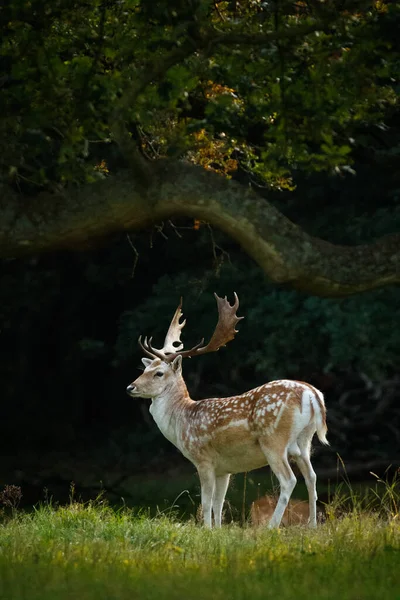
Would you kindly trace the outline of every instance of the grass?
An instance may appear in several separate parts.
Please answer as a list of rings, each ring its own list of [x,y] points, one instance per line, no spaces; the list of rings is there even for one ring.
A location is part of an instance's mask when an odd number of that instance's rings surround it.
[[[142,600],[226,598],[233,599],[251,598],[308,599],[400,599],[400,528],[398,483],[378,482],[378,487],[367,504],[366,498],[360,499],[348,488],[335,496],[327,511],[327,520],[315,530],[299,527],[270,531],[249,526],[227,525],[220,530],[208,531],[190,521],[182,522],[172,515],[162,514],[154,518],[128,509],[113,510],[100,499],[84,504],[73,501],[66,507],[40,506],[30,513],[20,512],[10,507],[0,526],[0,599],[14,600],[125,600],[138,598]]]

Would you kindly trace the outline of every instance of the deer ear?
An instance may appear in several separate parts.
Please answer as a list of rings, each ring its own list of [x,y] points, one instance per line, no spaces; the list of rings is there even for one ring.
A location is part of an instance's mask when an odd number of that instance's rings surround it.
[[[171,366],[174,372],[181,372],[182,368],[182,356],[178,355],[173,361],[171,364]]]
[[[142,358],[141,360],[144,366],[147,367],[153,362],[151,359],[147,358]]]

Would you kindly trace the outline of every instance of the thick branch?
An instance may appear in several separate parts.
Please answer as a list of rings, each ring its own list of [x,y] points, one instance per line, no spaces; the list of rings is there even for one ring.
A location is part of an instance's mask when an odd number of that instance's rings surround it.
[[[137,184],[131,170],[121,173],[97,184],[89,185],[66,196],[42,195],[33,200],[23,198],[12,192],[0,191],[0,256],[7,257],[65,248],[85,247],[89,240],[119,231],[140,229],[151,223],[177,215],[186,215],[206,220],[232,236],[261,267],[272,280],[278,283],[287,283],[314,294],[332,296],[348,295],[392,283],[400,283],[400,235],[387,236],[371,244],[352,247],[335,245],[308,235],[250,189],[201,168],[180,162],[160,162],[152,165],[154,169],[151,186],[144,194],[142,186]]]

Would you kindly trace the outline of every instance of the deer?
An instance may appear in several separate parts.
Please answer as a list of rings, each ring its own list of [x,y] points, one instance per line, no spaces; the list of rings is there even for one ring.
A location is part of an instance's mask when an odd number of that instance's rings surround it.
[[[321,443],[329,445],[327,438],[326,409],[322,392],[306,382],[284,379],[271,381],[237,396],[194,400],[190,396],[182,374],[182,362],[184,358],[192,358],[219,350],[235,337],[237,323],[245,317],[238,317],[239,299],[235,292],[233,306],[229,301],[214,294],[218,310],[218,321],[209,342],[204,346],[204,338],[189,350],[185,350],[181,335],[187,319],[182,320],[182,298],[173,316],[162,348],[154,348],[151,338],[139,336],[139,344],[146,357],[142,358],[144,372],[125,389],[130,397],[151,399],[150,412],[162,434],[195,466],[200,479],[202,512],[205,527],[212,528],[214,516],[214,528],[221,528],[223,506],[231,475],[256,469],[269,465],[279,483],[280,492],[277,504],[268,524],[269,528],[278,528],[297,481],[289,461],[294,460],[305,480],[309,499],[309,527],[317,527],[317,508],[316,475],[310,460],[312,438],[316,432]]]
[[[252,502],[250,510],[250,523],[254,526],[262,526],[268,521],[269,521],[274,511],[276,504],[276,498],[270,495],[266,495]],[[294,499],[290,499],[283,515],[281,523],[285,528],[292,525],[302,525],[308,522],[309,512],[309,503],[302,500]],[[317,509],[317,519],[321,520],[323,517],[323,513],[321,509]]]

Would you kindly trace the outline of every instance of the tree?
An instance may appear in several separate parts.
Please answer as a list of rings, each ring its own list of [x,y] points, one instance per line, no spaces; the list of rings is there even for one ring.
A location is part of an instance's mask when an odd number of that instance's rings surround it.
[[[288,282],[309,292],[328,296],[345,295],[399,281],[400,237],[397,233],[360,246],[338,246],[311,236],[292,222],[263,197],[275,189],[294,189],[297,173],[323,170],[351,174],[354,157],[368,134],[398,116],[395,82],[399,72],[399,53],[396,45],[399,7],[377,2],[289,2],[264,3],[257,0],[222,2],[200,0],[147,3],[136,0],[84,3],[59,0],[48,6],[37,0],[27,3],[13,0],[1,9],[3,26],[1,52],[3,66],[1,139],[0,256],[8,257],[60,248],[76,248],[111,232],[136,229],[179,214],[210,222],[235,238],[275,282]],[[254,192],[254,185],[264,188],[261,194]]]

